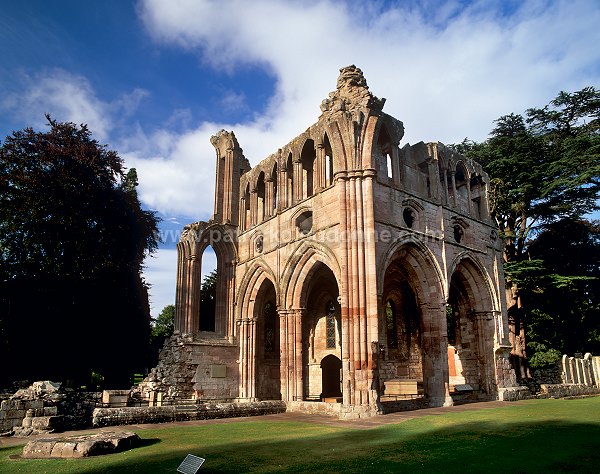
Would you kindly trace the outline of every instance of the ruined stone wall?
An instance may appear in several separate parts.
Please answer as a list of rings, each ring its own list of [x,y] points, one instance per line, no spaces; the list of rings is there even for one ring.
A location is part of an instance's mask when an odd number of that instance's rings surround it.
[[[93,426],[97,427],[144,423],[159,423],[236,417],[265,415],[285,412],[285,403],[280,401],[265,401],[263,402],[241,403],[206,403],[191,405],[178,405],[154,407],[97,408],[93,413]]]
[[[427,402],[432,405],[452,404],[448,389],[448,343],[445,306],[451,298],[460,302],[460,341],[456,345],[456,364],[463,379],[492,397],[497,387],[511,385],[512,379],[503,362],[507,335],[506,308],[499,291],[503,286],[501,242],[488,214],[486,187],[489,179],[480,166],[438,143],[399,146],[405,130],[402,122],[382,112],[384,101],[371,94],[361,70],[354,65],[341,69],[336,89],[323,101],[319,121],[251,169],[233,133],[221,131],[211,140],[217,152],[217,182],[213,220],[189,226],[178,247],[178,282],[175,329],[187,337],[174,342],[143,385],[143,391],[162,391],[172,398],[234,396],[250,401],[280,393],[284,401],[304,410],[303,398],[317,399],[323,391],[321,361],[328,354],[342,361],[343,401],[339,416],[354,417],[379,411],[378,399],[385,380],[409,376],[422,381]],[[384,288],[388,269],[396,283],[403,279],[415,294],[419,323],[405,354],[387,345],[384,301],[393,288]],[[219,280],[215,337],[211,339],[199,329],[199,269],[203,250],[210,242],[218,256]],[[339,306],[340,343],[334,348],[323,347],[326,340],[320,299],[333,298]],[[265,355],[263,349],[267,324],[261,320],[266,299],[278,306],[279,355]],[[229,231],[234,239],[228,243],[211,242],[206,231],[197,242],[188,238],[192,229]]]
[[[19,390],[9,398],[0,403],[0,432],[12,432],[19,436],[27,436],[34,434],[72,429],[78,429],[90,426],[92,412],[100,400],[101,392],[78,392],[71,389],[62,389],[59,383],[47,381],[34,382],[30,387]]]
[[[143,381],[133,389],[134,397],[143,400],[149,400],[151,392],[162,393],[165,402],[180,400],[206,400],[217,399],[228,400],[235,399],[238,395],[238,347],[222,339],[206,340],[196,340],[178,335],[174,335],[166,341],[159,355],[159,360],[157,365]]]

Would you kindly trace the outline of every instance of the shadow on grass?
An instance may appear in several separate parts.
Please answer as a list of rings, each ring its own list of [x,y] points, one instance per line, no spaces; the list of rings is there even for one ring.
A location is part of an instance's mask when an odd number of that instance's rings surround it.
[[[157,444],[161,442],[161,438],[141,438],[137,443],[132,449],[140,448]]]
[[[460,473],[471,472],[502,473],[590,473],[600,464],[600,426],[592,423],[574,423],[562,421],[525,422],[469,422],[432,430],[423,422],[410,427],[405,423],[366,430],[341,429],[332,435],[293,438],[280,441],[239,441],[210,447],[210,437],[196,434],[188,436],[182,431],[181,437],[187,442],[198,443],[198,448],[179,448],[172,443],[159,450],[152,448],[152,452],[144,453],[140,450],[135,457],[119,460],[103,467],[90,467],[76,472],[99,473],[173,472],[188,453],[206,458],[202,473],[239,472],[413,472]]]
[[[91,473],[173,473],[188,453],[207,459],[201,472],[341,472],[345,473],[428,472],[460,474],[476,472],[495,473],[582,473],[597,472],[600,464],[600,397],[593,399],[574,401],[537,401],[503,408],[429,416],[367,430],[355,430],[350,423],[347,428],[295,421],[272,421],[267,418],[228,424],[178,425],[137,431],[144,441],[140,447],[114,455],[83,459],[27,460],[10,461],[6,458],[23,448],[0,448],[0,472]]]

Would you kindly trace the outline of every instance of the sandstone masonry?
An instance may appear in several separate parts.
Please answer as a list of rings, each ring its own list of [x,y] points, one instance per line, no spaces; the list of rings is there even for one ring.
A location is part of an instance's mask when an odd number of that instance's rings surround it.
[[[175,334],[162,351],[158,365],[136,391],[147,400],[152,392],[161,391],[167,400],[235,400],[239,402],[282,400],[289,410],[315,411],[353,418],[382,413],[386,403],[416,406],[452,405],[458,395],[490,400],[517,383],[509,362],[510,349],[502,264],[502,241],[489,215],[487,198],[489,178],[479,165],[438,142],[401,145],[405,124],[383,112],[384,100],[373,96],[359,67],[351,66],[341,69],[336,89],[323,101],[319,121],[252,168],[232,132],[221,130],[211,140],[216,152],[216,183],[214,215],[210,221],[186,225],[178,245],[178,261]],[[210,244],[217,256],[217,293],[215,314],[200,313],[200,272],[203,253]]]

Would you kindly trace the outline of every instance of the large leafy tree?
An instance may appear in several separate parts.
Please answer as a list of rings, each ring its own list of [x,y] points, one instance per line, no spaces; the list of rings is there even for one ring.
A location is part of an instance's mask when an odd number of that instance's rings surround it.
[[[143,364],[149,333],[149,312],[147,287],[140,275],[145,255],[156,248],[157,219],[153,213],[142,209],[136,191],[137,177],[134,169],[127,171],[118,155],[93,139],[87,126],[56,122],[48,116],[49,130],[41,133],[30,128],[12,133],[0,146],[0,327],[2,368],[0,376],[6,380],[47,377],[85,382],[92,370],[102,373],[108,384],[124,384],[128,373]]]
[[[148,362],[151,367],[155,366],[158,360],[159,353],[164,344],[165,340],[173,334],[174,330],[175,305],[171,304],[164,307],[156,318],[152,320],[151,325],[150,352]]]
[[[217,284],[217,271],[216,269],[204,277],[201,288],[200,309],[200,313],[202,316],[200,322],[200,330],[205,331],[215,331],[216,294]]]
[[[545,235],[571,231],[574,222],[582,222],[586,215],[598,209],[598,193],[600,189],[600,92],[591,86],[574,93],[561,92],[546,107],[528,109],[524,115],[512,114],[500,117],[488,140],[481,144],[466,140],[456,148],[482,163],[491,178],[489,192],[490,210],[505,240],[505,268],[514,297],[508,301],[513,333],[514,355],[521,377],[526,375],[525,366],[521,363],[526,357],[524,341],[526,319],[531,325],[530,348],[548,351],[548,339],[539,332],[541,319],[556,321],[558,306],[550,314],[542,309],[539,295],[558,294],[558,289],[573,291],[590,278],[589,269],[581,265],[566,272],[554,263],[561,258],[560,254],[544,252],[533,254],[533,241],[547,242]],[[554,349],[560,351],[573,349],[573,344],[560,343],[554,338]],[[574,304],[578,301],[576,295],[570,295]],[[541,251],[542,243],[536,248]]]

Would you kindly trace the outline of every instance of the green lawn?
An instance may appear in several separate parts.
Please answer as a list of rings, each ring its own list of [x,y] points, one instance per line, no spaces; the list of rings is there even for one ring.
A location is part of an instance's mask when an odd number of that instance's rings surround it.
[[[0,448],[0,473],[45,473],[148,473],[173,472],[188,452],[208,459],[201,472],[409,472],[429,472],[462,474],[466,472],[499,473],[587,473],[600,472],[600,397],[574,400],[539,400],[501,408],[428,416],[401,423],[368,430],[358,430],[295,422],[270,421],[266,418],[245,422],[196,426],[180,426],[138,431],[144,441],[144,446],[122,453],[102,457],[72,460],[33,460],[9,459],[10,455],[21,454],[22,447]]]

